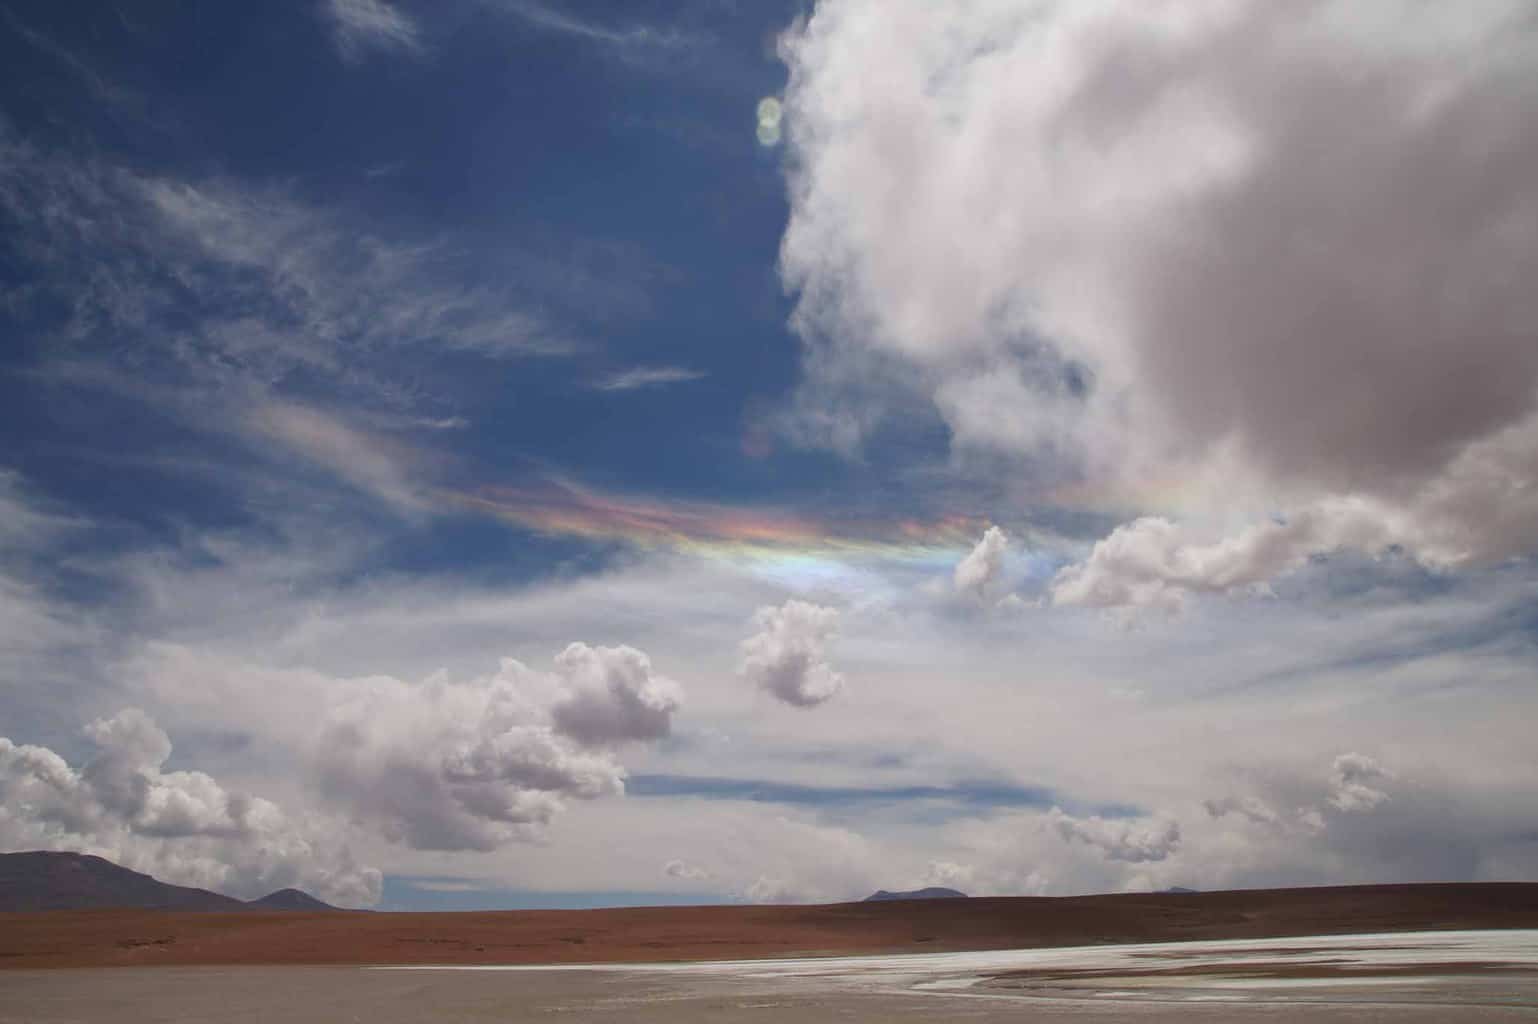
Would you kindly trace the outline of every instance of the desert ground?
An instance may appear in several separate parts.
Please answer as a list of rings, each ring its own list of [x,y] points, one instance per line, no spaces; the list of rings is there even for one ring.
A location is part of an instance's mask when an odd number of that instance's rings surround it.
[[[928,952],[1431,930],[1538,928],[1538,883],[1340,887],[1175,894],[1123,894],[1060,898],[1004,898],[798,906],[731,906],[469,913],[70,911],[0,914],[0,964],[7,968],[235,965],[484,964],[587,963],[737,959],[870,953]]]
[[[1347,887],[1214,893],[948,900],[799,907],[714,907],[447,914],[113,911],[0,914],[0,1022],[367,1021],[728,1021],[1070,1020],[1082,1024],[1104,1021],[1513,1021],[1538,1019],[1538,884]]]

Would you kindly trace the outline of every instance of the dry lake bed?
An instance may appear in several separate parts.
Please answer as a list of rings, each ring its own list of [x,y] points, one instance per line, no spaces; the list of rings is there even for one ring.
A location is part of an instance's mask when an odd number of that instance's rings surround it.
[[[216,967],[25,970],[0,973],[0,1023],[16,1022],[345,1021],[480,1021],[769,1022],[928,1020],[1001,1021],[1264,1021],[1280,1024],[1295,1021],[1538,1021],[1538,930],[1406,933],[932,954],[689,963],[540,967]]]

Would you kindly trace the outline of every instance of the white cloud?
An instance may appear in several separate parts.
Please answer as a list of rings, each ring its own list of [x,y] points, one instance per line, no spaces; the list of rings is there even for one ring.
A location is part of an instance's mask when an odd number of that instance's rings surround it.
[[[1229,797],[1218,800],[1205,800],[1203,805],[1208,814],[1215,818],[1222,817],[1227,814],[1238,814],[1248,821],[1259,824],[1274,825],[1279,823],[1281,816],[1264,801],[1253,795],[1241,797]]]
[[[1248,586],[1336,546],[1400,545],[1431,565],[1461,565],[1530,553],[1538,543],[1533,504],[1538,493],[1538,297],[1524,284],[1538,275],[1538,90],[1527,73],[1538,39],[1521,0],[1495,0],[1451,15],[1405,0],[1320,2],[1301,10],[1254,0],[1199,7],[1095,2],[826,0],[781,42],[792,76],[786,94],[792,214],[782,245],[782,274],[800,296],[794,322],[808,346],[801,411],[844,445],[917,390],[950,425],[955,442],[1062,464],[1123,506],[1176,479],[1175,508],[1209,538],[1166,545],[1123,576],[1106,556],[1060,588],[1064,603],[1171,602],[1182,592]],[[1248,526],[1280,512],[1288,526]]]
[[[378,902],[381,873],[354,863],[347,848],[326,837],[326,826],[292,819],[267,799],[227,789],[203,771],[164,771],[173,746],[165,733],[144,712],[131,708],[92,723],[84,730],[97,751],[78,771],[52,750],[0,738],[0,845],[6,849],[57,848],[95,852],[173,883],[212,887],[246,899],[295,885],[326,899],[353,905]]]
[[[698,865],[682,860],[674,859],[668,861],[664,866],[664,873],[667,877],[687,881],[701,881],[710,879],[712,875],[708,870]]]
[[[1390,777],[1371,757],[1357,753],[1346,753],[1335,758],[1332,767],[1333,790],[1329,797],[1329,803],[1338,810],[1349,813],[1372,810],[1389,799],[1388,794],[1372,785]]]
[[[557,730],[586,746],[599,747],[621,743],[659,740],[669,735],[673,715],[682,704],[682,689],[674,682],[654,673],[648,656],[632,647],[594,647],[573,642],[556,659],[557,671],[572,693],[553,708],[553,719]]]
[[[1163,861],[1177,851],[1181,842],[1181,829],[1175,820],[1108,820],[1099,816],[1075,817],[1053,807],[1046,817],[1046,823],[1065,841],[1082,843],[1097,849],[1106,859],[1131,863]]]
[[[85,522],[48,507],[26,484],[20,474],[0,466],[0,548],[35,548],[67,531],[87,526]]]
[[[707,376],[705,372],[682,367],[661,366],[657,367],[638,367],[617,372],[597,380],[591,385],[594,390],[613,392],[629,391],[660,387],[699,380]]]
[[[757,904],[786,904],[807,902],[793,883],[784,879],[761,875],[745,888],[742,895],[746,901]]]
[[[425,346],[430,349],[474,352],[491,357],[567,354],[573,346],[552,334],[539,319],[493,289],[465,285],[448,247],[431,241],[388,240],[360,230],[337,211],[311,206],[280,191],[221,181],[195,184],[174,179],[132,179],[124,201],[139,200],[154,217],[150,227],[166,244],[153,254],[156,261],[187,264],[182,271],[226,289],[249,288],[217,277],[211,269],[243,270],[256,275],[261,294],[284,314],[259,321],[225,321],[216,325],[228,335],[221,348],[228,348],[252,329],[263,335],[252,346],[258,353],[277,345],[295,349],[290,358],[327,358],[361,371],[347,355],[373,355],[376,348]],[[300,337],[284,323],[303,325]]]
[[[373,51],[418,54],[422,49],[419,26],[411,17],[385,0],[323,0],[322,10],[332,22],[336,47],[346,61],[357,62]]]
[[[612,48],[623,57],[638,59],[647,52],[665,53],[678,50],[692,43],[693,37],[674,29],[642,25],[616,27],[582,18],[559,6],[533,0],[484,0],[491,8],[516,17],[534,28],[572,37]]]
[[[1197,530],[1161,517],[1145,517],[1122,526],[1094,546],[1087,559],[1058,573],[1051,585],[1051,598],[1058,604],[1180,606],[1188,593],[1224,593],[1258,585],[1303,566],[1314,556],[1346,549],[1378,555],[1395,548],[1407,551],[1427,566],[1445,570],[1494,561],[1532,551],[1538,544],[1538,424],[1537,417],[1467,446],[1446,468],[1398,503],[1362,497],[1326,498],[1307,503],[1288,516],[1220,537],[1202,536]]]
[[[572,645],[558,660],[556,675],[543,676],[508,658],[495,675],[457,684],[440,675],[415,686],[390,678],[355,680],[333,687],[320,732],[307,744],[321,793],[390,840],[423,850],[491,850],[515,841],[534,839],[568,801],[623,795],[625,771],[607,749],[618,741],[663,736],[677,697],[663,683],[622,673],[648,671],[642,658],[608,677],[612,689],[590,689],[599,670],[587,662],[628,653]]]
[[[291,403],[266,402],[253,406],[248,418],[247,432],[257,437],[278,441],[307,460],[327,470],[361,490],[374,495],[409,513],[424,512],[427,507],[425,489],[411,480],[409,451],[352,427],[323,411]]]
[[[970,894],[976,883],[976,871],[972,866],[943,860],[929,862],[920,887],[930,887],[934,886],[955,889]]]
[[[843,688],[844,678],[828,663],[826,649],[837,633],[839,617],[838,609],[793,599],[778,607],[761,607],[755,614],[753,622],[758,632],[742,643],[741,676],[783,702],[798,707],[812,707],[826,702]]]
[[[1001,569],[1008,542],[1008,536],[998,526],[989,526],[977,544],[955,567],[953,581],[957,591],[966,594],[981,596],[997,577]]]
[[[1236,535],[1209,540],[1197,539],[1193,530],[1161,517],[1144,517],[1117,528],[1111,535],[1096,543],[1086,561],[1062,569],[1051,582],[1051,597],[1055,603],[1097,606],[1148,605],[1178,608],[1187,593],[1222,592],[1260,585],[1275,576],[1303,565],[1313,553],[1351,547],[1377,553],[1392,545],[1407,532],[1396,528],[1401,517],[1358,500],[1332,502],[1308,509],[1286,521],[1251,527]]]
[[[93,687],[72,691],[70,701],[98,713],[133,703],[150,711],[206,773],[296,811],[309,808],[355,820],[347,840],[371,863],[396,874],[467,877],[563,890],[659,887],[659,867],[675,857],[711,869],[710,892],[742,892],[761,876],[781,880],[797,899],[835,900],[914,885],[934,859],[972,868],[976,894],[1112,891],[1128,887],[1312,884],[1425,877],[1491,878],[1531,873],[1533,850],[1510,827],[1534,815],[1533,796],[1512,782],[1535,770],[1525,730],[1538,697],[1531,689],[1530,571],[1520,566],[1432,587],[1372,570],[1340,593],[1252,608],[1210,603],[1180,622],[1108,634],[1092,618],[1049,606],[1006,622],[911,599],[913,580],[948,564],[865,566],[864,602],[839,616],[838,653],[882,685],[856,688],[789,725],[732,678],[746,614],[797,593],[814,600],[824,583],[753,563],[659,554],[596,573],[509,587],[451,577],[363,577],[372,538],[302,521],[280,537],[182,536],[183,547],[72,563],[122,600],[90,615],[94,627],[124,629],[127,642],[96,651]],[[989,777],[1050,788],[1079,822],[1104,803],[1148,809],[1135,820],[1098,813],[1112,825],[1179,821],[1180,848],[1162,860],[1112,860],[1094,843],[1065,837],[1040,814],[964,806],[940,829],[934,802],[857,805],[838,815],[855,837],[827,830],[815,803],[786,805],[692,796],[592,800],[574,794],[586,757],[599,792],[615,768],[821,786],[922,786]],[[555,728],[553,712],[582,680],[536,662],[552,637],[597,637],[648,652],[653,667],[689,685],[688,718],[672,717],[672,742],[631,752],[586,748]],[[1405,778],[1438,780],[1435,788],[1361,780],[1393,798],[1364,814],[1332,806],[1336,754],[1367,750]],[[328,729],[361,731],[360,760],[331,795],[317,783]],[[473,804],[529,788],[524,780],[543,770],[550,802],[528,797],[520,826],[462,809],[452,785]],[[1230,793],[1260,800],[1281,819],[1274,826],[1234,812],[1213,819],[1201,800]],[[57,735],[32,705],[14,699],[4,706],[10,735]],[[486,728],[483,710],[505,687],[533,708]],[[8,675],[22,681],[61,675],[43,663]],[[483,678],[510,651],[525,665],[497,671],[507,686]],[[497,843],[508,845],[440,850],[447,838]],[[74,646],[76,621],[62,618],[60,636]],[[1322,570],[1307,568],[1298,586],[1316,588]],[[218,736],[249,737],[241,747],[210,743]],[[1318,813],[1318,828],[1306,827],[1297,808]],[[376,797],[390,788],[405,791],[392,805]],[[596,674],[584,688],[607,694]]]
[[[319,799],[385,839],[416,850],[491,851],[510,843],[536,839],[570,801],[623,795],[625,770],[613,754],[616,746],[666,737],[682,696],[676,684],[652,673],[648,659],[639,650],[572,644],[557,657],[554,673],[538,673],[512,658],[503,658],[496,673],[457,682],[442,671],[416,684],[386,675],[334,678],[310,670],[281,670],[206,656],[176,646],[155,647],[136,668],[153,691],[177,702],[202,721],[222,721],[256,733],[285,750]]]

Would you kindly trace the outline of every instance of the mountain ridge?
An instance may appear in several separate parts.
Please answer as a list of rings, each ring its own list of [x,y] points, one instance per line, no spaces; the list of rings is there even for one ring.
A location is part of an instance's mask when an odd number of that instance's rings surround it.
[[[0,912],[129,909],[208,912],[254,910],[285,911],[330,911],[338,909],[298,889],[285,888],[248,902],[206,889],[171,884],[95,855],[66,851],[26,851],[0,854]]]
[[[968,898],[967,894],[951,888],[932,886],[913,890],[897,891],[879,890],[866,898],[861,902],[880,902],[910,900],[954,899]]]

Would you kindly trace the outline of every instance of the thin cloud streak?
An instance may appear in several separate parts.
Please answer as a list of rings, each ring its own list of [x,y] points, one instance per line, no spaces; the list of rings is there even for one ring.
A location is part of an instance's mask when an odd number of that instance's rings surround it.
[[[364,59],[370,51],[396,52],[414,55],[422,52],[420,29],[416,21],[385,0],[326,0],[322,11],[333,23],[334,38],[338,51],[346,62],[355,63]]]
[[[629,51],[644,50],[676,50],[695,42],[694,37],[676,30],[639,25],[616,28],[580,18],[569,13],[532,0],[491,0],[493,9],[513,15],[533,27]]]
[[[654,388],[700,380],[708,376],[706,372],[683,367],[662,366],[658,367],[638,367],[618,372],[599,379],[591,384],[592,389],[607,392],[619,392]]]

